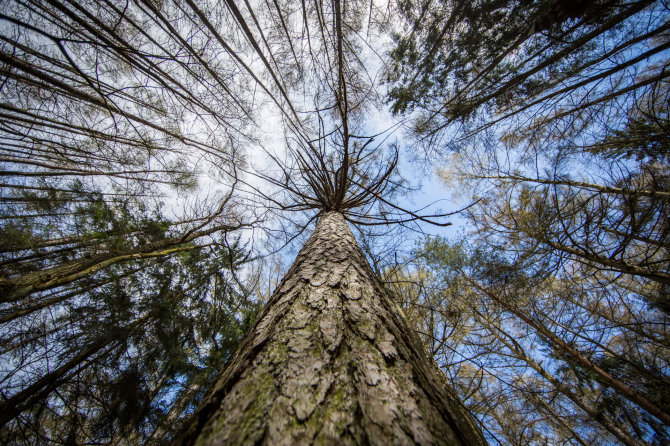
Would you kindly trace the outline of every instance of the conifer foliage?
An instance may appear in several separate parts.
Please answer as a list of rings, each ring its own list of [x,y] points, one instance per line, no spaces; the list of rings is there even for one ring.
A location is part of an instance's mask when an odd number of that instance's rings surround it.
[[[177,6],[159,11],[153,2],[94,2],[4,2],[0,12],[2,81],[0,85],[0,190],[0,371],[1,375],[0,440],[3,444],[91,444],[161,442],[197,404],[251,322],[260,305],[241,272],[250,256],[237,231],[250,223],[235,207],[237,154],[235,144],[250,113],[242,95],[231,94],[242,87],[229,77],[236,71],[206,48],[208,43],[183,35],[184,12],[174,21]],[[204,173],[215,180],[217,191],[187,207],[175,204],[177,198],[195,190]]]
[[[345,360],[338,364],[351,380],[346,395],[381,395],[379,382],[393,388],[393,369],[414,370],[422,408],[434,407],[430,395],[442,395],[437,411],[460,442],[478,444],[484,441],[448,387],[453,386],[477,421],[487,441],[502,444],[664,444],[670,441],[669,369],[670,205],[670,16],[667,2],[656,0],[400,0],[391,2],[323,0],[6,0],[0,9],[0,442],[12,444],[165,444],[173,439],[269,437],[260,416],[252,433],[238,423],[226,432],[200,431],[218,424],[220,402],[246,415],[227,392],[239,381],[258,391],[242,367],[254,358],[291,384],[298,362],[272,356],[266,347],[289,344],[292,318],[324,317],[321,307],[302,312],[290,302],[312,299],[285,289],[260,313],[258,244],[282,248],[300,239],[313,222],[328,216],[347,237],[343,253],[360,241],[376,271],[384,274],[385,292],[357,248],[356,267],[365,272],[369,309],[383,301],[384,312],[350,321],[351,313],[324,318],[325,329],[298,319],[304,338],[292,353],[348,358],[346,347],[327,350],[347,338],[384,373],[371,378]],[[402,175],[413,161],[438,174],[467,200],[465,240],[425,239],[405,263],[393,244],[429,227],[450,225],[444,209],[415,211],[401,204],[410,184]],[[331,422],[344,437],[365,438],[385,421],[389,438],[424,439],[418,414],[387,398],[385,414],[367,401],[340,401],[325,392],[321,403],[360,410],[363,431]],[[286,282],[328,287],[336,303],[357,312],[355,284],[343,269],[333,285],[295,271]],[[328,411],[302,395],[283,395],[296,403],[296,420]],[[406,347],[374,337],[384,331],[353,328],[373,318]],[[406,328],[412,325],[448,379],[443,381]],[[291,425],[295,435],[322,435],[323,423]],[[386,101],[398,119],[384,128],[376,121]],[[330,233],[322,252],[332,252],[343,240]],[[265,315],[283,328],[279,334],[259,322]],[[388,291],[405,309],[404,317],[386,297]],[[324,382],[345,382],[321,369]],[[266,394],[267,414],[280,403]],[[202,401],[201,417],[186,421]],[[286,425],[289,418],[277,417],[272,426]],[[312,258],[317,252],[306,249],[299,258]],[[385,353],[405,350],[402,359]],[[345,228],[353,224],[358,240]]]
[[[668,234],[670,160],[669,57],[669,10],[666,2],[560,1],[401,2],[406,29],[396,36],[389,97],[396,113],[411,113],[411,129],[428,158],[439,163],[438,171],[446,183],[477,203],[466,211],[472,230],[463,240],[432,239],[416,252],[425,293],[413,292],[420,305],[426,298],[434,311],[417,311],[419,327],[447,327],[448,331],[423,330],[446,370],[458,370],[455,379],[493,437],[502,443],[521,444],[563,443],[580,444],[665,444],[668,440],[670,420],[667,391],[669,387],[668,298],[670,258]]]

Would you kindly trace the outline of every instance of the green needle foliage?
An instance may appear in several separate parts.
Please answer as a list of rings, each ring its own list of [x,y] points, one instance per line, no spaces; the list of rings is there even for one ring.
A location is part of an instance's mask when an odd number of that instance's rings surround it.
[[[438,363],[450,377],[471,411],[476,414],[492,440],[504,444],[578,443],[583,444],[662,444],[668,441],[668,426],[638,405],[642,399],[662,412],[668,413],[668,380],[666,364],[669,359],[663,314],[631,296],[618,292],[616,283],[605,284],[595,276],[555,271],[536,258],[510,258],[509,254],[487,244],[453,243],[434,237],[416,250],[416,262],[385,277]]]
[[[569,1],[456,1],[400,2],[399,9],[405,19],[391,54],[389,101],[395,113],[405,113],[411,122],[410,129],[428,161],[435,166],[448,187],[475,203],[466,212],[470,231],[461,245],[433,238],[418,250],[418,261],[404,273],[422,277],[422,287],[405,304],[429,308],[415,311],[420,329],[442,366],[461,384],[459,390],[492,438],[503,444],[666,444],[670,422],[669,394],[668,291],[670,284],[670,248],[668,218],[670,214],[670,142],[668,6],[665,2]]]
[[[669,432],[670,210],[670,25],[667,2],[602,0],[402,0],[384,5],[375,2],[151,0],[5,1],[0,16],[0,443],[14,444],[165,444],[201,400],[259,311],[257,248],[242,242],[259,231],[283,247],[292,242],[324,210],[337,210],[361,231],[363,244],[429,350],[480,423],[491,444],[667,444]],[[429,238],[404,265],[395,241],[408,239],[407,232],[390,232],[389,225],[421,229],[425,223],[447,226],[445,210],[408,211],[396,201],[412,186],[399,173],[412,160],[424,161],[468,202],[466,243]],[[400,121],[387,126],[367,121],[384,105],[383,91],[392,110],[406,121],[407,138],[391,141]],[[387,54],[373,41],[392,32],[392,47]]]
[[[33,212],[53,214],[59,217],[11,218],[12,225],[2,231],[4,300],[12,302],[0,312],[3,324],[2,349],[5,400],[2,404],[2,443],[40,443],[55,442],[71,444],[125,441],[129,444],[148,441],[158,443],[177,428],[181,420],[196,406],[215,374],[219,372],[254,319],[260,303],[243,283],[239,272],[250,259],[239,239],[219,230],[210,236],[184,237],[183,229],[165,219],[159,211],[129,198],[105,199],[100,193],[71,189],[66,200],[55,200],[55,191],[17,194]],[[31,292],[17,293],[18,283],[25,287],[32,282]]]

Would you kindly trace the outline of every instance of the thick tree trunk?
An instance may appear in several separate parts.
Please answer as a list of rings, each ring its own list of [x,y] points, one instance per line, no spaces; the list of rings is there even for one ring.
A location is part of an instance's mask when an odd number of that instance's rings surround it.
[[[465,408],[450,389],[444,386],[443,377],[410,329],[396,304],[386,295],[379,281],[373,273],[342,215],[335,211],[323,214],[314,232],[260,315],[254,328],[248,335],[189,424],[174,440],[173,445],[230,445],[359,444],[484,445],[485,440]]]

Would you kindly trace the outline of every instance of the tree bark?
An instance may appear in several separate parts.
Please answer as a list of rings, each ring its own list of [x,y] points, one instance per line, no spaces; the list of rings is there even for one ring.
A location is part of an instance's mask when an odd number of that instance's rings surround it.
[[[235,445],[356,444],[485,445],[485,440],[470,415],[451,389],[445,387],[438,369],[407,324],[400,309],[388,296],[370,267],[341,213],[328,211],[321,218],[315,230],[237,351],[190,422],[174,439],[173,445]]]

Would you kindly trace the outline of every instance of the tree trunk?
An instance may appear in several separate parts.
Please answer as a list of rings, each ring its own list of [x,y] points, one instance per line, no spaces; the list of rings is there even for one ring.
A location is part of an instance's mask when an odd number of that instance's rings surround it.
[[[484,288],[476,282],[466,276],[469,283],[487,295],[502,307],[516,316],[543,336],[551,347],[557,352],[565,353],[585,368],[590,371],[599,378],[600,383],[615,390],[621,396],[633,403],[641,407],[666,425],[670,426],[670,414],[649,400],[636,389],[629,386],[615,377],[592,361],[587,356],[559,337],[539,321],[535,320],[523,311],[511,305],[489,290]]]
[[[257,320],[254,328],[247,336],[190,422],[175,438],[173,445],[269,444],[274,445],[317,444],[358,444],[485,445],[485,440],[467,411],[451,389],[444,386],[441,372],[427,355],[396,304],[387,296],[340,213],[328,212],[323,215],[312,235]]]
[[[63,365],[52,371],[46,371],[37,381],[10,397],[0,402],[0,428],[19,415],[24,411],[32,407],[42,399],[47,397],[59,388],[67,379],[67,375],[74,370],[81,371],[92,364],[103,355],[107,354],[126,340],[132,330],[139,328],[149,319],[152,313],[148,313],[124,327],[117,327],[116,337],[109,335],[92,343]],[[102,351],[100,355],[94,356]]]
[[[0,302],[17,302],[34,293],[51,289],[68,284],[91,275],[111,265],[128,261],[156,257],[161,257],[189,250],[202,248],[209,245],[195,245],[189,243],[198,238],[210,235],[216,232],[237,229],[226,225],[221,225],[200,231],[192,231],[179,238],[175,237],[158,240],[148,244],[130,249],[125,252],[108,251],[89,256],[84,256],[58,265],[50,268],[31,272],[11,279],[0,277]]]

